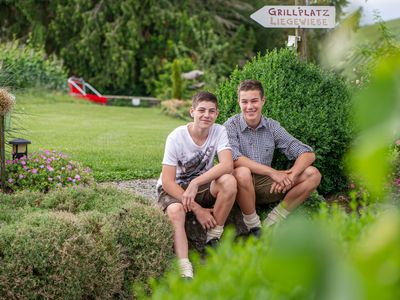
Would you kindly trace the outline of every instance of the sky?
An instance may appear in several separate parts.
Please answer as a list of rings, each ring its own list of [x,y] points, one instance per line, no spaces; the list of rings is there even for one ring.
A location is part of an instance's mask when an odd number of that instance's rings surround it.
[[[378,9],[382,18],[386,21],[394,19],[400,18],[400,0],[350,0],[348,7],[344,10],[347,12],[352,12],[362,5],[363,9],[363,16],[361,22],[362,26],[363,25],[374,23],[373,18],[373,10]]]

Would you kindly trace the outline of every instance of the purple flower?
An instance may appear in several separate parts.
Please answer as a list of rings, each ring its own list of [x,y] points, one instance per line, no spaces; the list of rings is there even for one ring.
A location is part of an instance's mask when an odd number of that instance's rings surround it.
[[[24,175],[23,174],[19,174],[19,179],[23,179],[24,177]]]
[[[73,179],[72,182],[75,183],[76,181],[77,180]]]
[[[21,165],[24,166],[26,165],[26,161],[22,160],[21,161]]]
[[[48,165],[47,167],[46,167],[49,172],[53,172],[54,171],[54,167],[53,169],[52,167]]]
[[[6,164],[10,164],[14,161],[9,160],[6,160]]]
[[[43,169],[44,167],[44,165],[40,165],[39,168]]]
[[[53,181],[53,178],[49,177],[48,176],[48,181],[51,182]]]
[[[72,178],[70,177],[67,178],[68,181],[72,181]]]
[[[69,169],[72,169],[72,166],[71,165],[67,165],[68,170]]]
[[[32,174],[37,174],[38,170],[37,169],[33,169],[31,170]]]
[[[49,150],[45,150],[45,154],[48,155],[50,154],[50,151]]]
[[[75,178],[78,182],[81,178],[80,175],[76,174],[78,175],[75,175]]]
[[[9,183],[12,183],[13,181],[12,177],[11,179],[10,177],[8,180]]]

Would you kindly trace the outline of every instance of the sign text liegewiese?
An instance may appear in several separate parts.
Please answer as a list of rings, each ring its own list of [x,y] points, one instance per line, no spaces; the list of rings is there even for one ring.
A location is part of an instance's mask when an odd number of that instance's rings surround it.
[[[250,16],[251,18],[265,27],[286,28],[335,28],[335,6],[265,6]]]

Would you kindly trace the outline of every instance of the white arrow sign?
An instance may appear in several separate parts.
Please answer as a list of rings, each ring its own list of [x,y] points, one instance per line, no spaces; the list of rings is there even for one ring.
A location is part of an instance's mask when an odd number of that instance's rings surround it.
[[[335,6],[264,6],[264,7],[252,14],[250,17],[264,27],[275,28],[335,28]]]

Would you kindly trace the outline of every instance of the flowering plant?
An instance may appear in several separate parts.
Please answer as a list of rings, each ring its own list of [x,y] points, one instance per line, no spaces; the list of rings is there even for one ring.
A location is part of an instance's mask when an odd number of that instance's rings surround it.
[[[93,182],[93,176],[89,168],[83,168],[79,163],[69,160],[67,155],[60,152],[47,150],[41,150],[24,157],[18,159],[6,161],[6,175],[7,173],[6,185],[10,190],[15,191],[26,189],[37,191],[46,192],[52,188],[85,184],[89,184]]]

